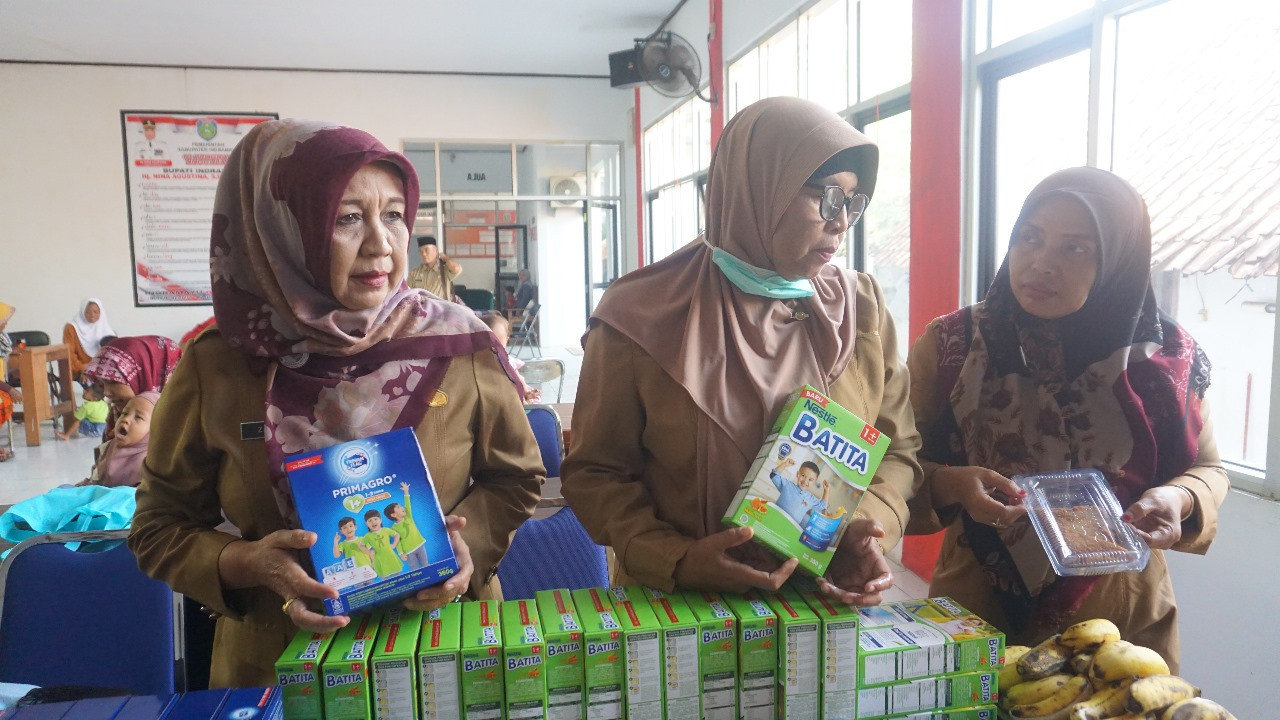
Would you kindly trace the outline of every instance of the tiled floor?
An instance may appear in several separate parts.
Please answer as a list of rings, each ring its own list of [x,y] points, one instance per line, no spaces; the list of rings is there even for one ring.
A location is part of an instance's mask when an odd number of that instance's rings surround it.
[[[88,476],[96,443],[94,439],[57,440],[51,422],[44,422],[41,429],[41,445],[33,447],[26,446],[24,428],[20,425],[13,426],[14,459],[0,464],[0,506],[8,506],[65,483],[74,483]],[[561,397],[563,402],[574,402],[582,360],[579,348],[547,347],[541,349],[540,356],[561,359],[565,364],[565,381]],[[890,560],[897,585],[885,595],[889,601],[927,596],[927,583],[900,565],[895,557]],[[554,401],[555,382],[543,387],[544,401]],[[8,428],[0,425],[0,446],[8,446]],[[532,354],[524,352],[525,360]]]

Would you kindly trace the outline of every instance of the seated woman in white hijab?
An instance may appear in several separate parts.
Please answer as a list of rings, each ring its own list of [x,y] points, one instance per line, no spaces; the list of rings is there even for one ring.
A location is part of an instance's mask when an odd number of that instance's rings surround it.
[[[109,339],[116,336],[108,321],[101,302],[98,298],[90,297],[82,301],[78,312],[64,328],[63,343],[68,346],[70,367],[73,378],[79,379],[80,375],[100,349],[104,339]]]

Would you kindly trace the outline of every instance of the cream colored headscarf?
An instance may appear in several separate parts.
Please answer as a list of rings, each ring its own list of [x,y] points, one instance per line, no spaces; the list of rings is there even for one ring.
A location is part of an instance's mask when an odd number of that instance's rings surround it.
[[[826,391],[850,362],[855,343],[854,274],[829,264],[813,280],[815,295],[795,303],[810,317],[795,322],[789,303],[740,292],[713,263],[708,245],[718,247],[758,267],[774,269],[773,250],[789,241],[775,232],[787,208],[812,174],[837,152],[856,147],[847,169],[857,173],[861,192],[873,192],[878,162],[878,148],[838,116],[813,102],[792,98],[769,98],[745,108],[728,123],[710,164],[706,202],[706,235],[659,262],[621,278],[605,294],[591,321],[608,323],[635,342],[678,382],[705,414],[698,421],[698,481],[706,534],[722,529],[720,519],[788,394],[805,383]]]

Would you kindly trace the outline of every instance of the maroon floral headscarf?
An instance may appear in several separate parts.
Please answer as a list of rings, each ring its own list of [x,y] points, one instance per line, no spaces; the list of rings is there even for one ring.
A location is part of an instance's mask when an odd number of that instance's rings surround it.
[[[939,319],[939,390],[948,393],[949,408],[926,430],[920,457],[938,463],[987,467],[1007,476],[1079,468],[1095,468],[1106,477],[1123,507],[1135,502],[1146,489],[1168,482],[1195,463],[1203,423],[1200,406],[1209,383],[1210,363],[1193,338],[1157,306],[1150,282],[1151,226],[1145,202],[1127,182],[1107,171],[1084,167],[1055,172],[1035,187],[1025,201],[1014,231],[1046,198],[1068,196],[1079,202],[1094,219],[1101,245],[1097,276],[1085,305],[1071,316],[1045,321],[1023,311],[1012,292],[1007,258],[994,279],[984,302]],[[979,523],[965,514],[963,544],[971,548],[1016,632],[1037,627],[1042,634],[1052,632],[1083,603],[1099,578],[1055,576],[1026,516],[1002,531]]]
[[[161,391],[175,368],[181,356],[181,348],[169,338],[153,335],[117,338],[102,346],[83,372],[83,377],[96,383],[118,382],[129,386],[135,395]],[[103,436],[104,442],[113,439],[117,411],[113,405],[109,411]]]
[[[329,284],[330,250],[339,202],[351,178],[361,167],[376,162],[390,163],[400,173],[409,209],[404,216],[411,232],[419,193],[418,177],[409,161],[361,130],[299,119],[263,122],[245,136],[232,153],[220,179],[214,206],[211,258],[213,305],[219,331],[230,345],[261,361],[267,372],[266,423],[270,475],[282,513],[292,522],[294,513],[283,468],[283,456],[405,427],[415,427],[421,420],[453,357],[489,348],[497,353],[514,384],[514,376],[493,333],[468,309],[408,287],[403,278],[381,306],[357,312],[338,303]]]
[[[153,335],[146,336],[122,337],[112,340],[95,355],[83,373],[85,377],[97,383],[118,382],[131,387],[135,395],[153,391],[158,392],[162,390],[181,357],[180,347],[169,338]]]

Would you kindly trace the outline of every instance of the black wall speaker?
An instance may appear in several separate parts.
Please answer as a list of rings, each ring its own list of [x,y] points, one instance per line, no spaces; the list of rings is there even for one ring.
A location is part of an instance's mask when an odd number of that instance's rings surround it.
[[[609,57],[611,86],[617,88],[625,88],[637,86],[644,83],[640,70],[640,48],[636,47],[627,50],[610,53]]]

